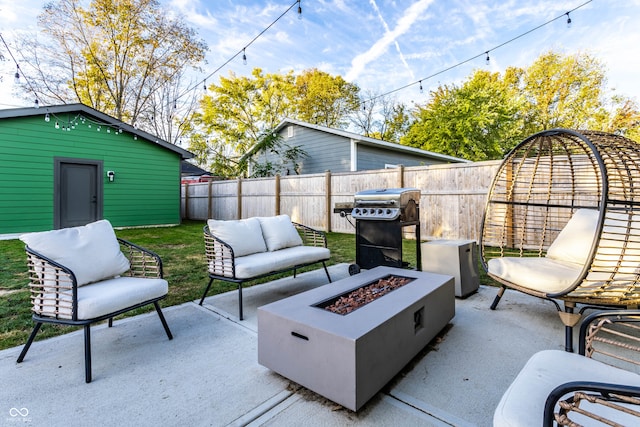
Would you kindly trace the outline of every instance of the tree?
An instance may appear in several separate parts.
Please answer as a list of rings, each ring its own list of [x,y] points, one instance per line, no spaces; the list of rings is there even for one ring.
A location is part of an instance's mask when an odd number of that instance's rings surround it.
[[[527,134],[554,128],[595,129],[599,128],[609,114],[605,107],[606,74],[603,65],[596,59],[588,55],[577,55],[563,56],[555,52],[549,52],[542,55],[522,73],[519,85],[525,98],[524,113],[524,129]]]
[[[348,116],[360,108],[360,102],[358,95],[360,89],[357,85],[347,82],[340,76],[332,76],[315,68],[306,70],[296,77],[295,85],[297,90],[296,97],[296,115],[298,119],[311,123],[334,128],[345,128],[348,124]]]
[[[476,161],[500,158],[506,149],[518,141],[521,135],[521,121],[518,116],[521,106],[510,78],[504,79],[497,73],[478,70],[459,87],[455,85],[444,85],[431,92],[431,97],[426,105],[418,108],[414,113],[414,122],[405,136],[401,139],[401,143],[423,149]],[[510,70],[509,77],[514,72]]]
[[[397,143],[401,136],[405,134],[409,127],[410,121],[410,117],[407,108],[404,104],[397,102],[394,98],[384,95],[377,95],[367,91],[366,95],[360,97],[361,108],[351,114],[351,122],[357,132],[365,136]]]
[[[39,17],[39,24],[47,38],[47,42],[23,40],[24,59],[32,68],[32,85],[39,99],[45,102],[81,102],[107,114],[149,130],[165,129],[164,134],[175,139],[177,135],[169,130],[167,116],[175,116],[179,107],[184,107],[177,94],[183,72],[190,67],[196,67],[203,59],[207,48],[204,42],[196,38],[195,31],[178,18],[166,13],[157,0],[93,0],[85,10],[80,4],[80,0],[61,0],[46,4]],[[175,98],[162,99],[172,94]]]
[[[245,165],[253,165],[253,170],[261,164],[257,158],[275,150],[262,144],[264,137],[284,119],[289,117],[329,126],[339,126],[345,123],[357,100],[358,87],[347,83],[339,77],[333,77],[317,70],[308,70],[297,76],[291,71],[285,74],[264,74],[260,68],[254,68],[250,76],[239,77],[232,73],[227,77],[221,77],[219,83],[210,85],[209,91],[201,101],[201,112],[195,117],[196,129],[191,139],[189,149],[196,153],[199,160],[209,159],[209,168],[212,172],[226,176],[244,176],[250,171]],[[293,147],[278,145],[277,151],[291,168],[287,168],[279,162],[273,163],[268,167],[261,169],[263,174],[269,171],[283,168],[296,170],[297,160],[305,154]],[[257,157],[254,159],[246,158],[246,154]],[[255,152],[255,147],[264,147]]]

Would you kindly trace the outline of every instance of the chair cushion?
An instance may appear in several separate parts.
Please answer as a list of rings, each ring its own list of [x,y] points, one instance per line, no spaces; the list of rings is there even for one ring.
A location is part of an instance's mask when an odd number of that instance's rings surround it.
[[[591,209],[578,209],[558,235],[547,251],[547,257],[555,260],[569,262],[583,265],[590,261],[590,250],[596,234],[599,211]]]
[[[329,249],[323,247],[297,246],[272,252],[258,253],[235,259],[236,265],[236,277],[244,279],[250,278],[300,265],[307,264],[330,259],[330,253]]]
[[[541,292],[550,293],[556,293],[568,289],[579,278],[583,265],[557,261],[549,258],[527,257],[505,257],[491,259],[488,263],[488,272],[511,283],[530,289]]]
[[[264,239],[268,250],[273,251],[291,247],[300,246],[303,244],[302,240],[300,236],[288,215],[277,215],[279,216],[267,217],[257,217],[260,222]]]
[[[580,355],[559,350],[546,350],[537,353],[532,356],[503,395],[494,413],[494,427],[509,426],[541,426],[545,402],[549,393],[559,385],[573,381],[592,381],[625,385],[640,386],[640,375],[608,365],[598,361]],[[637,419],[620,419],[620,425],[637,425]]]
[[[209,219],[207,222],[211,234],[228,244],[232,247],[235,257],[239,257],[256,253],[263,252],[267,250],[263,236],[260,221],[256,218],[248,218],[239,220],[217,220]]]
[[[20,238],[29,248],[70,269],[74,274],[79,286],[109,278],[119,275],[129,270],[130,266],[128,259],[122,253],[114,231],[108,220],[102,220],[82,226],[49,231],[24,234]],[[45,285],[53,286],[55,282],[55,276],[45,274]]]
[[[97,318],[166,295],[168,291],[168,283],[165,279],[153,278],[119,277],[89,284],[78,289],[78,320],[87,320]],[[58,296],[61,301],[59,312],[59,317],[65,319],[72,319],[72,298],[71,293]],[[44,316],[55,316],[54,308],[50,306],[45,306],[37,313]],[[34,301],[34,306],[37,310],[43,300],[37,297]],[[48,294],[44,294],[44,301],[55,296]]]

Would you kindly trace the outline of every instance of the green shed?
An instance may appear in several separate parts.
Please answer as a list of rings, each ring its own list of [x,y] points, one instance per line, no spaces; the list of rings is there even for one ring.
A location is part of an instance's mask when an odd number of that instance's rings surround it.
[[[193,157],[190,152],[82,104],[67,104],[54,106],[0,110],[0,236],[11,236],[23,233],[82,225],[100,219],[107,219],[116,227],[172,225],[180,223],[180,182],[181,160]]]

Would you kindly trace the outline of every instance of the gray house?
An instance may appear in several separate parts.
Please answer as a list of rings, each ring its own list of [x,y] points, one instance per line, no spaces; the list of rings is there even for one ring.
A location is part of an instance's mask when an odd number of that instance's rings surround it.
[[[333,172],[344,172],[391,168],[399,165],[408,166],[416,166],[436,164],[469,162],[468,160],[363,136],[343,130],[335,129],[287,118],[278,125],[275,130],[285,144],[292,147],[299,147],[306,152],[308,156],[302,159],[300,173],[305,174],[321,173],[329,170]]]

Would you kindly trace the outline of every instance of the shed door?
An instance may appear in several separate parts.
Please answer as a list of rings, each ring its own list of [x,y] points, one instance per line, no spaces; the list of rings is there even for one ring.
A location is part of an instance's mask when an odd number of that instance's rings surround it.
[[[102,179],[102,166],[101,162],[80,160],[66,160],[56,159],[55,205],[54,224],[55,228],[63,228],[84,225],[102,218]]]

